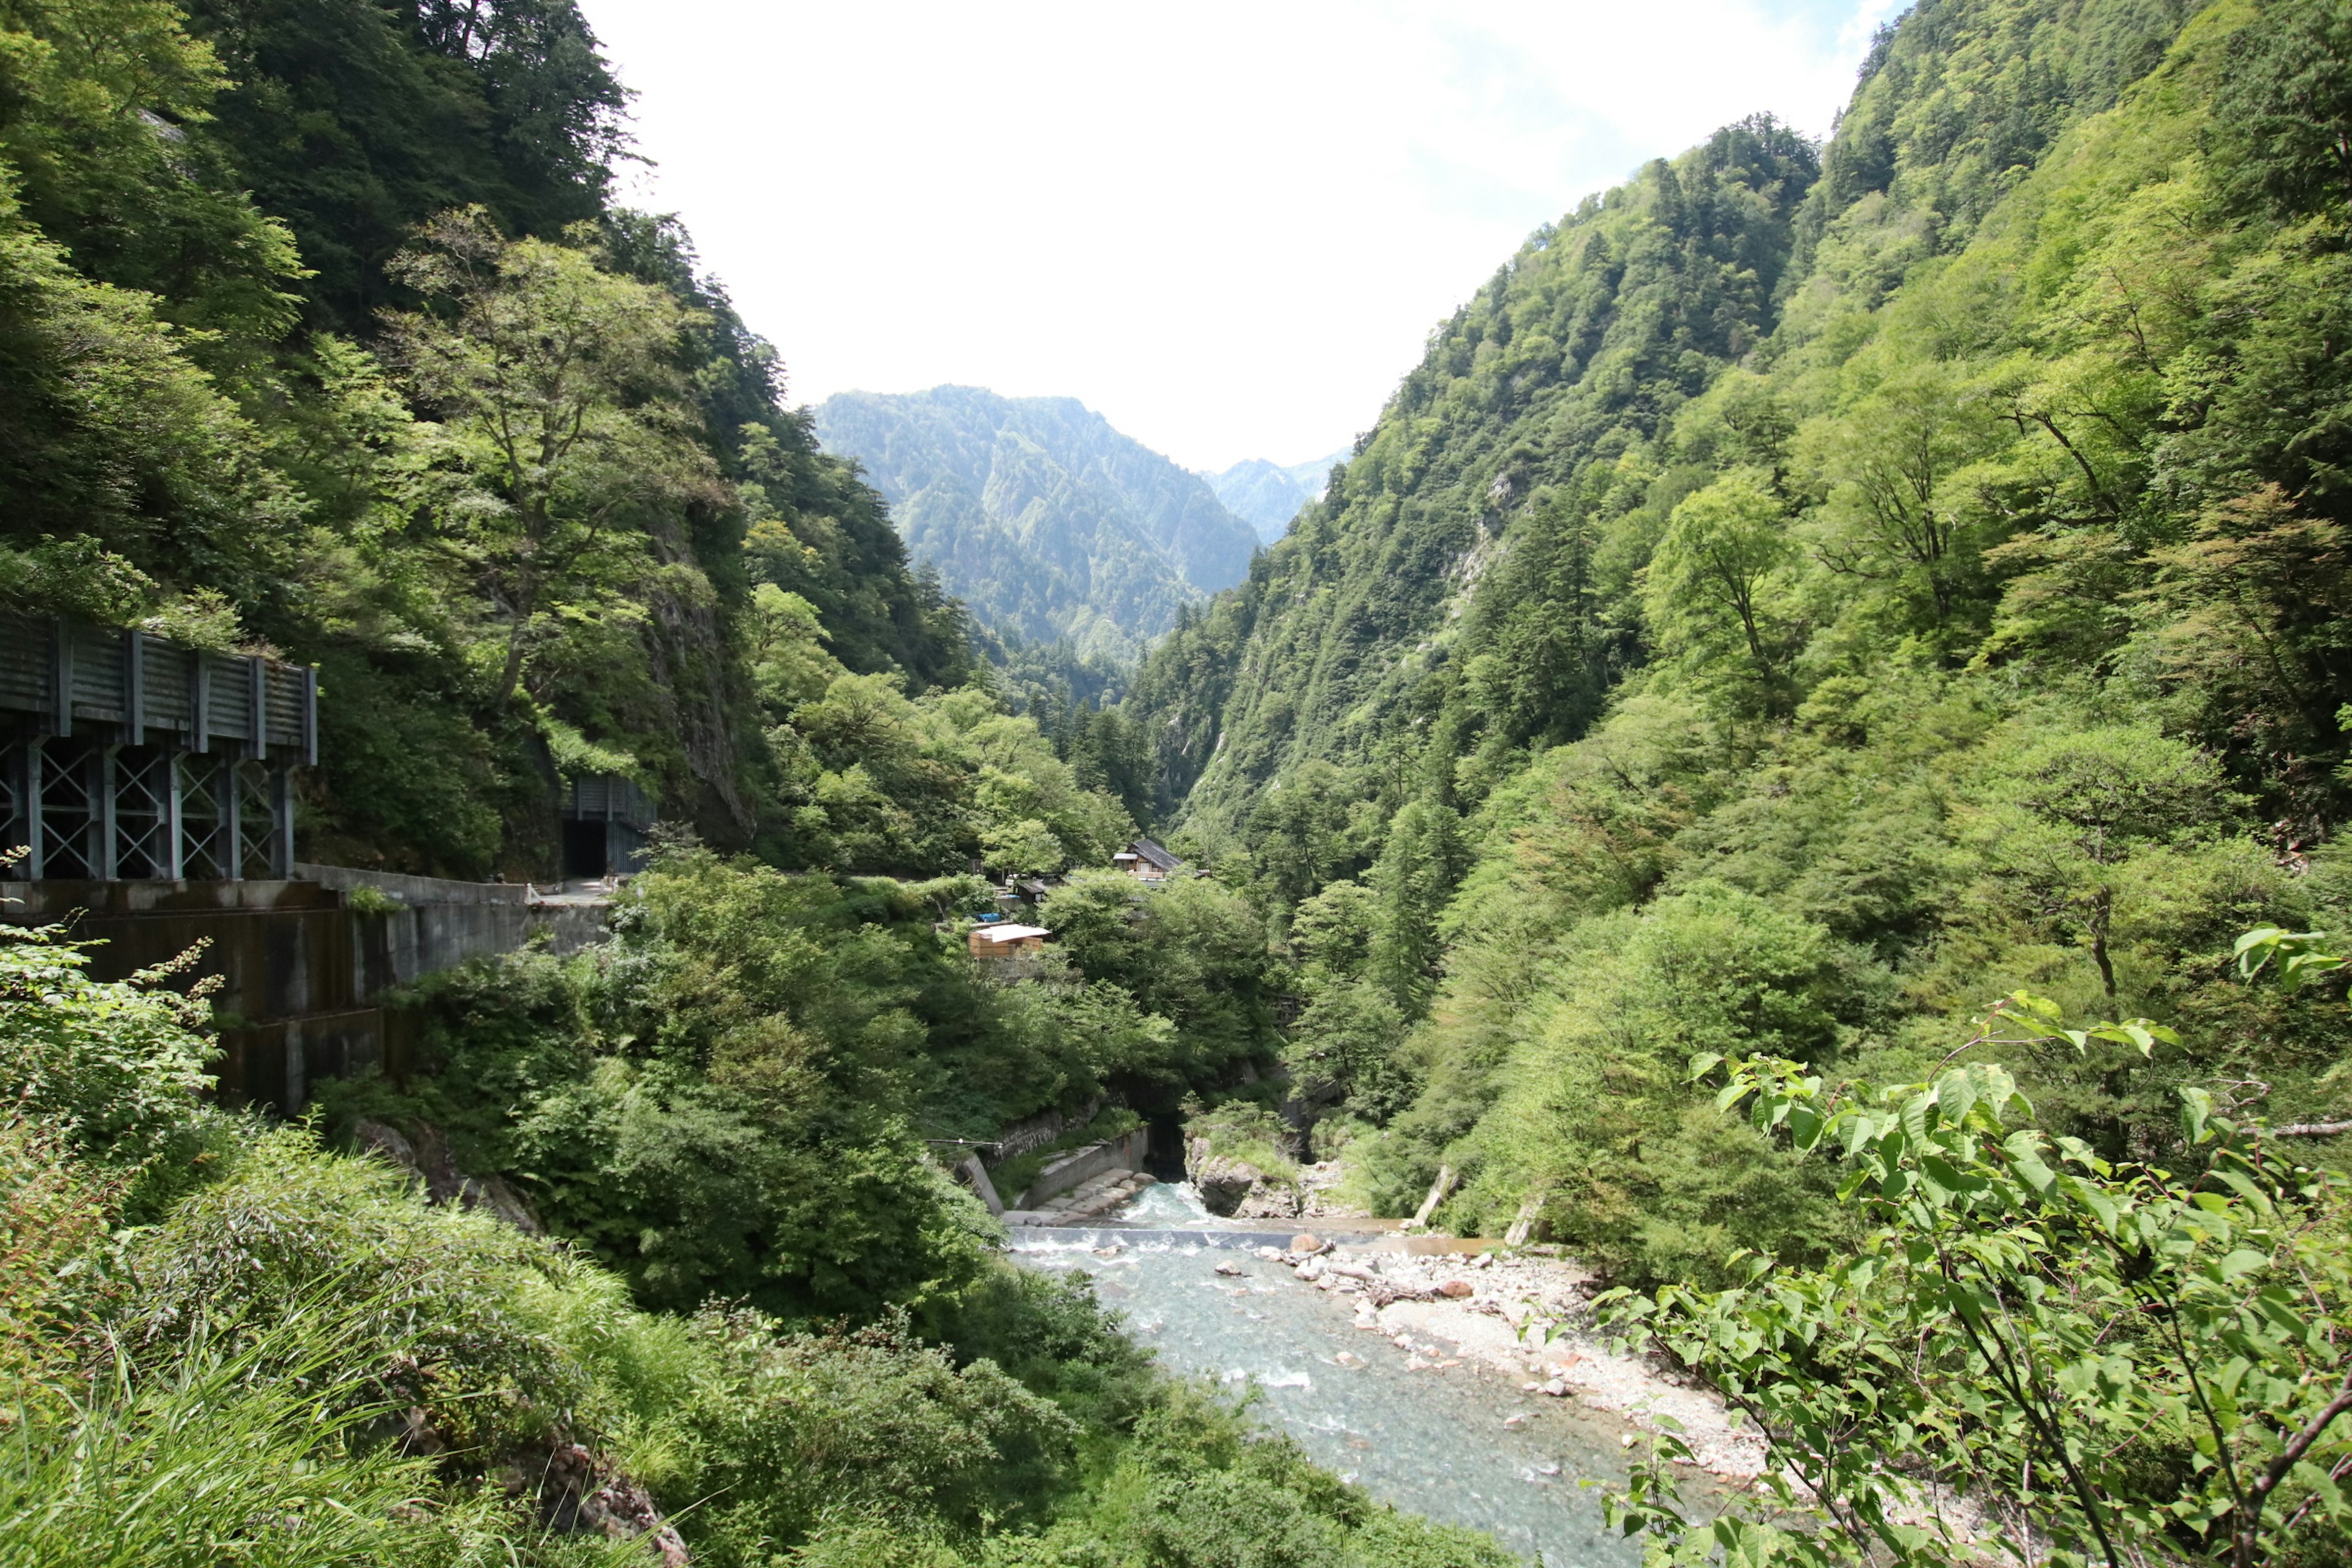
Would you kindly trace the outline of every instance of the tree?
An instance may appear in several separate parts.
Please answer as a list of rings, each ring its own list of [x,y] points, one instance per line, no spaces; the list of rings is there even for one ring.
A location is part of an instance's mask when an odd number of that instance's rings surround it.
[[[2273,0],[2263,6],[2263,24],[2241,30],[2229,40],[2229,68],[2221,75],[2210,136],[2227,155],[2231,191],[2244,206],[2266,206],[2289,216],[2341,207],[2352,199],[2352,8],[2339,0]]]
[[[1823,564],[1843,574],[1906,584],[1925,595],[1936,624],[1951,616],[1962,588],[1964,509],[1946,489],[1948,478],[1983,447],[1987,428],[1971,420],[1964,388],[1941,365],[1931,365],[1893,376],[1830,425],[1816,448],[1822,475],[1832,487],[1826,515],[1830,526],[1818,550]]]
[[[534,637],[575,597],[593,597],[646,577],[676,548],[665,513],[696,503],[726,505],[710,457],[697,442],[673,354],[690,316],[665,291],[603,270],[576,233],[572,244],[505,240],[478,208],[436,217],[394,268],[433,308],[386,315],[390,349],[414,396],[440,420],[449,466],[459,481],[441,509],[446,541],[473,571],[505,634],[492,699],[502,709],[516,693]]]
[[[1851,1255],[1822,1268],[1794,1270],[1750,1255],[1743,1284],[1715,1292],[1672,1285],[1649,1299],[1614,1292],[1603,1303],[1632,1342],[1668,1350],[1754,1421],[1769,1446],[1764,1484],[1776,1521],[1734,1508],[1702,1524],[1686,1518],[1668,1463],[1688,1450],[1668,1436],[1610,1511],[1624,1530],[1657,1537],[1655,1562],[1930,1564],[1979,1563],[1993,1550],[2028,1563],[2213,1562],[2236,1567],[2341,1560],[2352,1511],[2337,1484],[2352,1468],[2352,1251],[2343,1177],[2288,1158],[2273,1131],[2217,1118],[2204,1090],[2181,1090],[2182,1172],[2105,1162],[2079,1142],[2034,1131],[2032,1108],[2002,1067],[1970,1061],[1896,1089],[1824,1080],[1786,1059],[1693,1059],[1694,1078],[1727,1071],[1717,1104],[1845,1171],[1839,1196],[1874,1227]],[[2020,993],[2003,1002],[1949,1058],[1990,1047],[2106,1041],[2151,1051],[2170,1034],[2142,1020],[2067,1030],[2054,1005]],[[2336,963],[2301,938],[2269,931],[2242,942],[2250,969],[2275,952],[2315,973]],[[1954,1530],[1943,1506],[1963,1496],[1979,1510],[1979,1540]]]
[[[2066,734],[2023,748],[1998,761],[1992,772],[1989,799],[1974,826],[1991,876],[2008,895],[2087,949],[2110,1001],[2118,994],[2114,952],[2119,924],[2172,854],[2213,838],[2217,821],[2232,805],[2215,762],[2204,753],[2146,728],[2109,728]]]
[[[1379,900],[1370,950],[1370,972],[1409,1017],[1423,1013],[1435,983],[1442,945],[1438,931],[1438,920],[1461,877],[1466,858],[1461,841],[1459,820],[1449,807],[1434,801],[1409,801],[1391,822],[1385,846],[1368,879]]]
[[[1784,646],[1788,635],[1769,606],[1770,581],[1795,557],[1780,504],[1757,475],[1740,469],[1726,475],[1676,505],[1648,568],[1644,605],[1648,624],[1666,649],[1716,658],[1727,651],[1744,655],[1768,711],[1785,707]]]

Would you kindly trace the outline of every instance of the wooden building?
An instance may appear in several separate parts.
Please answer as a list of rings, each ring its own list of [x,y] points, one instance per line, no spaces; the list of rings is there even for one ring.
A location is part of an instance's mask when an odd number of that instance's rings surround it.
[[[1009,958],[1040,952],[1051,932],[1043,927],[1005,922],[991,922],[973,926],[968,940],[969,950],[972,957],[992,959]]]
[[[1139,837],[1112,857],[1114,868],[1134,876],[1142,880],[1154,882],[1164,880],[1184,864],[1154,840]]]

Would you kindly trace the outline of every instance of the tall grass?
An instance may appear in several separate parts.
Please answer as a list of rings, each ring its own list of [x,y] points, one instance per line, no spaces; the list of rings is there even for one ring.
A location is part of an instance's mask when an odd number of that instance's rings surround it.
[[[486,1489],[453,1490],[436,1482],[427,1459],[404,1456],[388,1437],[396,1412],[369,1399],[366,1381],[324,1374],[341,1355],[351,1304],[313,1300],[257,1332],[235,1336],[199,1330],[161,1364],[121,1352],[98,1375],[22,1386],[0,1440],[0,1561],[14,1568],[454,1568],[646,1562],[642,1544],[595,1539],[550,1540],[518,1505]]]

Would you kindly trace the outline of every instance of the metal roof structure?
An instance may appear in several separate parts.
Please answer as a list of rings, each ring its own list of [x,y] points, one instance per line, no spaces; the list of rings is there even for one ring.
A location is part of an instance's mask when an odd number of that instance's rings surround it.
[[[1049,937],[1054,933],[1044,928],[1027,925],[997,923],[976,928],[971,935],[980,940],[993,942],[1013,942],[1027,939],[1041,939]]]
[[[317,670],[257,656],[222,654],[185,647],[145,631],[0,613],[0,847],[29,850],[15,874],[31,879],[232,879],[288,877],[292,864],[292,768],[317,763],[319,740]]]
[[[1129,848],[1132,853],[1164,874],[1172,872],[1182,865],[1182,861],[1155,841],[1149,838],[1139,837],[1130,843]]]

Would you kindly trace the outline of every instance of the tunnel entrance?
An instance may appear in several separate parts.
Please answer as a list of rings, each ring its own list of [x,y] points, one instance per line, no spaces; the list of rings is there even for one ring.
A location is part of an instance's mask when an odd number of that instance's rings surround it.
[[[1181,1118],[1174,1113],[1163,1113],[1150,1117],[1147,1124],[1145,1168],[1157,1180],[1172,1183],[1186,1179],[1185,1145]]]

